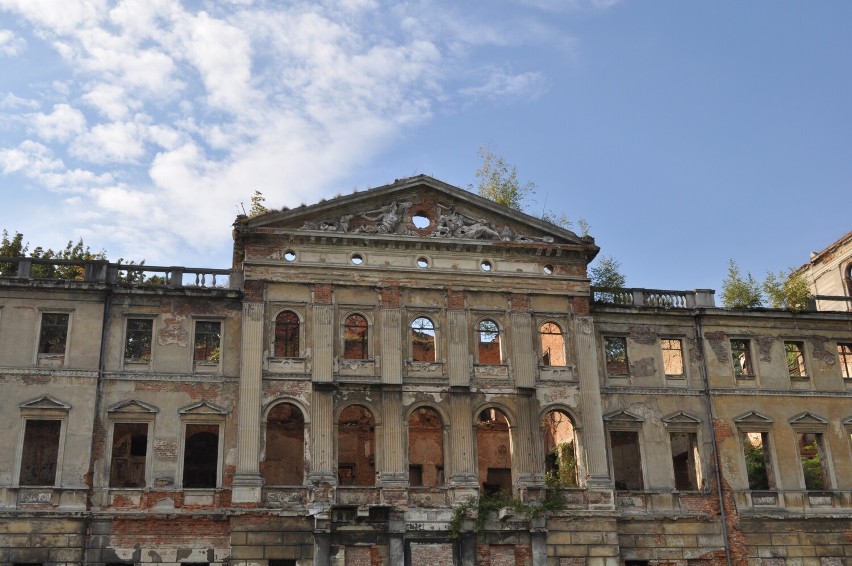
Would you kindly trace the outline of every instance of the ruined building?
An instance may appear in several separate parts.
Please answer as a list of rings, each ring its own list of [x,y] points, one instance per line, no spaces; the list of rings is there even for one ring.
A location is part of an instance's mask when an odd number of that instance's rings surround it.
[[[599,251],[594,241],[424,176],[304,207],[236,220],[232,270],[138,266],[0,257],[0,383],[0,564],[228,564],[234,566],[378,565],[605,566],[742,564],[822,566],[849,563],[852,553],[852,314],[842,309],[795,313],[764,309],[737,311],[716,308],[713,291],[592,290],[586,268]]]

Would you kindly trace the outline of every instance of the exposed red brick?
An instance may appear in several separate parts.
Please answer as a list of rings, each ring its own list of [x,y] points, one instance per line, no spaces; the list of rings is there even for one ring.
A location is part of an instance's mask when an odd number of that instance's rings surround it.
[[[316,304],[331,305],[333,300],[333,290],[332,285],[319,283],[314,285],[313,292],[313,302]]]
[[[381,306],[388,308],[399,308],[401,304],[401,289],[398,282],[386,282],[380,289]]]
[[[526,312],[530,310],[530,300],[529,295],[525,294],[515,293],[510,294],[510,307],[512,312]]]
[[[576,297],[576,296],[571,299],[573,313],[578,316],[589,316],[589,297]]]
[[[260,302],[264,300],[266,282],[258,280],[248,280],[244,282],[244,292],[245,300],[251,302]]]
[[[464,290],[451,288],[448,288],[447,293],[447,306],[448,310],[464,310],[465,306],[465,295]]]

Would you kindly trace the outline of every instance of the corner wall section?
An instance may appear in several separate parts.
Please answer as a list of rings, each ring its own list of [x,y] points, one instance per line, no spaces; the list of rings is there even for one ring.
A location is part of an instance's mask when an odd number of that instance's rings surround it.
[[[85,519],[79,518],[64,518],[55,516],[36,517],[21,513],[14,517],[6,516],[0,520],[0,564],[31,563],[54,564],[83,564],[83,551],[86,529]]]

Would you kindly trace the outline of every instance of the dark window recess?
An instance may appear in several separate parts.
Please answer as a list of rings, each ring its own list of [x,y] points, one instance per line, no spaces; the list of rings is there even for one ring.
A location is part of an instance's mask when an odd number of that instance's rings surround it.
[[[183,488],[215,488],[217,481],[219,430],[218,425],[187,424],[184,452]]]
[[[788,374],[791,377],[804,377],[807,375],[805,367],[803,351],[805,345],[801,342],[784,342],[786,362],[787,362]]]
[[[110,487],[131,488],[141,488],[146,486],[145,472],[148,438],[148,423],[115,423],[113,430],[113,439],[111,460]]]
[[[220,358],[221,324],[219,321],[197,321],[195,328],[194,355],[194,360],[198,362],[219,362]]]
[[[127,330],[124,356],[126,360],[137,361],[149,361],[151,357],[153,323],[153,319],[128,319],[127,324]]]
[[[610,431],[610,438],[615,486],[616,490],[644,490],[641,456],[639,444],[638,431]]]
[[[625,376],[629,375],[629,365],[627,351],[626,338],[622,337],[604,337],[604,343],[607,374],[611,376]]]
[[[302,485],[304,476],[304,449],[305,441],[304,434],[305,430],[303,414],[296,406],[288,403],[282,403],[275,406],[269,413],[267,419],[266,436],[265,459],[263,463],[262,472],[267,485]]]
[[[338,474],[340,485],[349,485],[370,486],[375,485],[376,478],[375,445],[375,420],[371,412],[366,407],[358,405],[350,405],[341,412],[338,422]]]
[[[282,559],[268,561],[268,566],[296,566],[296,560]]]
[[[299,357],[300,351],[299,343],[300,321],[296,313],[289,311],[283,311],[276,317],[275,326],[275,356],[279,357],[294,358]]]
[[[734,375],[738,377],[745,376],[754,376],[754,374],[749,340],[741,339],[730,340]]]
[[[70,315],[66,313],[43,313],[42,316],[38,352],[44,354],[64,354],[66,348],[68,327]]]
[[[358,314],[354,314],[347,317],[344,323],[344,347],[343,358],[350,360],[367,360],[369,356],[368,341],[368,324],[367,319],[363,316]]]
[[[25,431],[19,484],[23,486],[54,486],[56,479],[59,443],[62,422],[58,420],[26,420]]]
[[[409,485],[413,487],[422,486],[423,484],[423,465],[409,465]]]

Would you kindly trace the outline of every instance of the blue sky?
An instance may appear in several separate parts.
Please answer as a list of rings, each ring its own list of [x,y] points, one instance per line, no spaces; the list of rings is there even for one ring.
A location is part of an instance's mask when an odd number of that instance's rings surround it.
[[[530,212],[548,210],[587,220],[603,254],[620,260],[629,285],[667,289],[720,288],[730,257],[757,276],[798,265],[848,231],[852,189],[852,2],[709,2],[606,0],[334,1],[0,0],[0,227],[23,232],[32,245],[59,247],[78,237],[113,258],[144,259],[150,264],[226,267],[230,264],[230,223],[255,190],[263,191],[269,207],[293,206],[423,173],[463,187],[474,181],[478,147],[488,144],[538,187]]]

